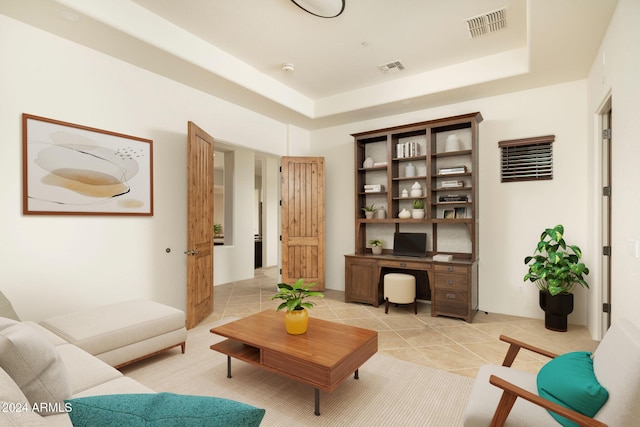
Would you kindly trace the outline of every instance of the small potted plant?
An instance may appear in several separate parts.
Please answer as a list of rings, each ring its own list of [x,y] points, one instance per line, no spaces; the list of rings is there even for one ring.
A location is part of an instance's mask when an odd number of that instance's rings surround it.
[[[314,308],[315,302],[305,301],[306,298],[313,297],[324,297],[323,293],[310,289],[316,284],[315,282],[305,285],[304,280],[301,278],[291,285],[284,283],[277,284],[279,291],[270,299],[282,299],[283,301],[277,308],[277,312],[286,308],[285,323],[286,329],[289,334],[296,335],[303,334],[307,331],[308,323],[308,313],[306,309]]]
[[[369,240],[369,242],[370,247],[371,245],[372,253],[375,255],[380,255],[382,252],[382,247],[384,243],[384,241],[379,239],[373,239]]]
[[[424,209],[425,205],[425,201],[422,199],[417,199],[413,201],[413,203],[412,218],[417,219],[423,219],[425,216],[425,211]]]
[[[365,214],[365,218],[370,219],[372,219],[375,211],[376,211],[375,205],[373,204],[369,205],[365,205],[362,209],[363,210]]]
[[[584,276],[589,274],[589,270],[584,263],[580,262],[582,255],[581,249],[575,245],[567,245],[563,237],[564,233],[564,225],[556,225],[555,227],[545,229],[542,233],[532,256],[525,257],[524,262],[528,267],[528,272],[524,277],[524,281],[530,281],[536,284],[540,292],[539,306],[545,311],[545,327],[550,330],[561,331],[567,331],[567,317],[573,310],[573,290],[576,284],[589,288]]]
[[[218,223],[214,223],[213,227],[214,235],[215,236],[219,236],[222,230],[222,225]]]

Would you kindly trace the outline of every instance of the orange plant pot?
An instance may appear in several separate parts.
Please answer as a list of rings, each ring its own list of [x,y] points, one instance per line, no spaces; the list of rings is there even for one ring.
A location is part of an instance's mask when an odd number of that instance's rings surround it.
[[[304,309],[298,310],[288,311],[285,315],[285,324],[287,333],[294,335],[297,335],[306,333],[308,325],[308,320],[309,316],[307,310],[303,308]]]

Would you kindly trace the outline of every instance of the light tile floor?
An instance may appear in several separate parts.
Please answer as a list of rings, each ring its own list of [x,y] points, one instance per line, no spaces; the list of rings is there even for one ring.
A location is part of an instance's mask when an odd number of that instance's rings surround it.
[[[418,315],[413,314],[413,306],[390,306],[388,315],[384,313],[384,306],[375,307],[366,304],[344,303],[344,291],[325,290],[325,298],[312,298],[317,305],[310,312],[310,316],[375,330],[379,333],[379,352],[397,358],[463,375],[474,377],[482,364],[501,364],[508,346],[497,338],[503,334],[559,354],[571,351],[593,351],[597,345],[584,326],[570,325],[567,332],[556,332],[545,329],[543,320],[480,312],[476,313],[472,323],[444,317],[430,317],[430,303],[418,303]],[[270,300],[277,288],[277,272],[275,267],[256,270],[255,278],[216,286],[214,290],[214,312],[206,321],[213,321],[228,317],[243,317],[264,310],[276,308],[281,300]],[[548,359],[533,353],[522,350],[513,366],[535,373]]]

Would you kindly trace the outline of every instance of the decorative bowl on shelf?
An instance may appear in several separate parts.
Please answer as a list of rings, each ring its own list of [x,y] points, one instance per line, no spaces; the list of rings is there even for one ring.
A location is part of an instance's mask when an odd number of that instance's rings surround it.
[[[374,167],[374,162],[373,158],[369,157],[367,157],[363,163],[363,168],[370,168]]]
[[[422,189],[421,185],[417,182],[416,182],[412,185],[411,190],[411,197],[422,197]]]

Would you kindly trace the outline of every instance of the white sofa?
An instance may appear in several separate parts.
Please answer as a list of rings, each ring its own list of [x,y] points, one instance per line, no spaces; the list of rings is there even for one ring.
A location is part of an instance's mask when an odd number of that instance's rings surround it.
[[[184,312],[152,302],[128,302],[87,311],[58,316],[39,323],[20,320],[9,302],[0,291],[0,427],[71,426],[79,427],[149,425],[176,427],[187,425],[223,425],[229,427],[259,427],[266,410],[231,400],[214,397],[157,393],[128,377],[123,376],[114,366],[123,366],[162,351],[179,346],[184,350],[186,331],[184,327]]]
[[[71,398],[97,395],[127,393],[153,393],[152,390],[128,377],[123,376],[119,371],[79,348],[65,341],[34,322],[21,322],[21,329],[28,328],[35,333],[23,330],[28,336],[26,340],[37,337],[41,339],[39,343],[32,342],[28,352],[38,348],[37,356],[41,357],[51,347],[59,356],[62,363],[63,369],[48,375],[48,380],[57,382],[54,386],[64,388],[58,384],[66,378]],[[35,401],[30,402],[23,392],[21,387],[0,367],[0,426],[72,426],[69,416],[64,410],[64,403],[59,401],[50,406],[42,408],[47,399],[39,398]],[[47,409],[60,409],[61,413],[43,416]],[[39,362],[48,362],[45,358]],[[37,382],[44,382],[41,378]]]
[[[38,323],[27,321],[21,322],[10,303],[0,291],[0,426],[72,426],[64,399],[89,396],[130,393],[153,393],[152,390],[130,378],[123,376],[122,373],[99,358],[60,337]],[[121,364],[122,360],[118,359],[115,364]]]

